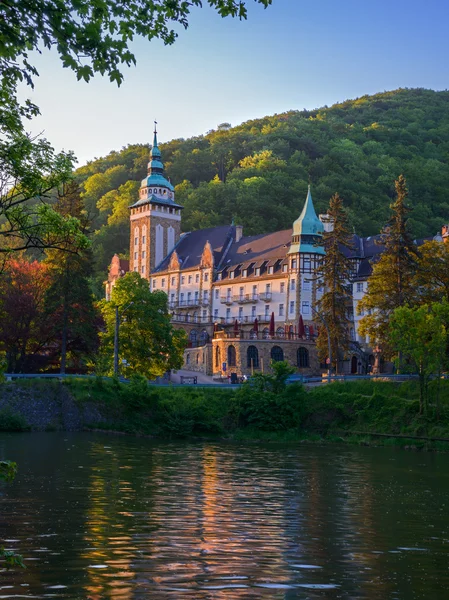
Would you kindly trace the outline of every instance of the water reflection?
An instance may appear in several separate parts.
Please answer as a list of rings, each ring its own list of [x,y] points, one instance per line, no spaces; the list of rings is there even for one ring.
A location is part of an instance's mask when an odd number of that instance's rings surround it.
[[[90,599],[179,598],[211,599],[270,598],[276,599],[317,598],[445,598],[449,582],[447,505],[449,486],[446,455],[422,455],[383,449],[303,446],[276,447],[215,444],[153,444],[145,440],[89,434],[0,435],[0,455],[12,457],[20,463],[20,476],[11,486],[0,489],[0,543],[23,552],[29,569],[0,573],[0,598],[27,597],[86,598]]]

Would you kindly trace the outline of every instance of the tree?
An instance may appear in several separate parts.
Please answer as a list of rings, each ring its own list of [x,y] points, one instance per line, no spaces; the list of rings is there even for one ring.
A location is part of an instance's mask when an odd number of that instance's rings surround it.
[[[396,195],[396,201],[391,205],[392,215],[382,234],[382,241],[385,247],[380,259],[373,266],[373,270],[368,282],[368,290],[358,307],[359,313],[365,313],[360,322],[360,335],[368,335],[372,343],[377,343],[381,345],[385,356],[392,356],[392,350],[388,344],[388,326],[390,318],[394,310],[406,304],[413,306],[416,302],[416,289],[414,285],[414,279],[417,269],[417,248],[410,235],[407,222],[410,209],[405,203],[408,194],[404,177],[401,174],[395,183]]]
[[[445,362],[448,333],[446,327],[449,320],[449,304],[445,302],[441,304],[436,303],[413,308],[406,306],[396,308],[392,314],[388,330],[390,345],[397,353],[402,355],[402,368],[418,374],[420,390],[420,413],[427,412],[428,404],[428,397],[427,388],[431,376],[436,373],[440,373]]]
[[[338,369],[338,361],[349,345],[348,326],[348,302],[351,298],[350,289],[350,281],[352,274],[352,265],[344,250],[352,249],[352,236],[349,229],[342,198],[337,193],[332,196],[327,213],[332,224],[332,230],[323,232],[323,242],[325,254],[317,271],[316,278],[324,287],[324,292],[321,298],[316,302],[316,310],[328,327],[320,327],[317,342],[317,348],[321,360],[323,363],[328,355],[328,337],[330,337],[332,356],[337,371]]]
[[[429,304],[433,302],[438,302],[449,301],[449,244],[433,240],[426,242],[419,247],[419,255],[417,259],[417,267],[413,283],[413,287],[420,292],[416,299],[420,303]]]
[[[110,302],[103,300],[100,305],[105,324],[105,330],[101,337],[101,346],[102,354],[109,363],[111,374],[112,369],[116,316],[119,316],[119,364],[123,364],[122,373],[126,375],[140,374],[150,379],[163,375],[167,370],[181,368],[183,361],[183,351],[186,345],[186,336],[182,330],[174,330],[171,324],[166,294],[161,291],[151,292],[147,280],[141,278],[138,273],[130,272],[118,281],[113,289]]]
[[[94,304],[89,282],[89,278],[92,273],[92,253],[73,244],[58,250],[47,251],[46,263],[49,267],[50,285],[46,292],[45,303],[45,313],[49,323],[53,354],[60,355],[60,372],[65,373],[68,352],[72,358],[72,362],[79,363],[80,358],[93,353],[98,348],[98,316]],[[76,216],[82,225],[84,233],[87,226],[87,221],[84,214],[82,201],[78,184],[73,181],[64,187],[55,207],[59,214]]]
[[[45,264],[35,261],[30,263],[22,259],[10,261],[4,274],[0,281],[0,313],[2,326],[0,330],[0,349],[6,353],[7,367],[7,372],[25,372],[34,367],[33,360],[46,345],[50,339],[48,323],[44,316],[44,303],[45,295],[50,283],[48,268]]]
[[[39,51],[43,47],[50,48],[55,47],[64,67],[74,70],[78,78],[87,81],[97,72],[108,75],[111,81],[122,82],[123,77],[119,69],[121,64],[131,65],[136,62],[129,46],[136,35],[145,37],[149,40],[159,38],[166,44],[172,44],[178,35],[170,27],[178,23],[187,28],[189,15],[192,7],[202,6],[201,0],[135,0],[131,3],[127,0],[90,0],[81,3],[74,0],[62,2],[51,0],[22,0],[18,2],[0,2],[0,76],[5,79],[25,82],[32,85],[34,77],[38,75],[37,69],[30,62],[30,51]],[[208,4],[215,8],[222,17],[228,16],[246,18],[247,12],[244,0],[208,0]],[[273,0],[254,0],[267,7]]]

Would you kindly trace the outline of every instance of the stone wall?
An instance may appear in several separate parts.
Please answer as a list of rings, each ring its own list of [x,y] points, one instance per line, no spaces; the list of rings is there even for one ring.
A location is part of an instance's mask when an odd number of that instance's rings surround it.
[[[239,377],[243,375],[251,375],[252,371],[257,372],[271,372],[272,356],[272,351],[275,346],[282,350],[283,358],[300,373],[307,376],[320,375],[320,367],[315,342],[308,340],[262,339],[244,339],[220,337],[214,339],[212,344],[213,360],[213,374],[217,375],[222,373],[222,366],[225,361],[226,363],[227,372],[235,372]],[[257,348],[259,360],[259,366],[252,369],[248,364],[248,346],[253,346]],[[298,367],[297,360],[297,354],[298,348],[303,348],[308,352],[309,367]],[[229,346],[234,346],[236,355],[235,366],[229,364]]]

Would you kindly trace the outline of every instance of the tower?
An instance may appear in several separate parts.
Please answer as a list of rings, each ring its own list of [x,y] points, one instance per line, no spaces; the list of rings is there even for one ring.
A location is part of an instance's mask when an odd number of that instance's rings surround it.
[[[149,279],[150,275],[161,261],[166,257],[178,241],[180,236],[181,214],[182,207],[174,202],[174,188],[164,175],[164,166],[161,159],[161,154],[157,141],[156,120],[154,134],[148,167],[148,173],[141,183],[138,201],[130,206],[130,270],[139,272],[142,277]]]
[[[321,258],[325,253],[324,248],[320,243],[324,229],[323,224],[316,214],[309,185],[306,201],[299,217],[293,224],[292,241],[288,254],[289,262],[289,295],[288,302],[290,307],[289,316],[290,320],[296,323],[301,315],[304,320],[313,321],[313,308],[316,301],[322,292],[322,288],[314,277]]]

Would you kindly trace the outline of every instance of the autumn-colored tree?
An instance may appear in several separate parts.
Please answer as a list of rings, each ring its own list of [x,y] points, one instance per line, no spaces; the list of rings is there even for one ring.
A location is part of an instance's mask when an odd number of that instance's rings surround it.
[[[326,327],[320,327],[317,342],[318,355],[323,363],[328,355],[328,340],[329,336],[332,353],[332,358],[336,371],[338,370],[338,362],[342,357],[349,344],[348,319],[348,304],[350,300],[350,281],[352,273],[352,264],[347,251],[352,248],[352,235],[349,229],[342,198],[337,193],[332,196],[327,213],[332,224],[331,231],[324,231],[322,244],[324,245],[325,254],[317,271],[316,278],[324,287],[324,292],[321,298],[317,301],[315,309]]]
[[[49,324],[44,315],[44,308],[45,296],[50,284],[49,267],[36,261],[30,263],[24,259],[10,261],[6,270],[0,279],[0,315],[1,319],[0,338],[0,349],[6,352],[7,372],[25,372],[37,367],[36,356],[43,350],[50,340]]]
[[[391,205],[392,215],[382,234],[382,242],[385,248],[378,262],[374,263],[372,273],[369,278],[367,293],[358,305],[359,314],[365,313],[360,322],[360,334],[369,336],[372,344],[381,344],[384,356],[392,357],[395,351],[388,345],[388,328],[390,317],[395,309],[405,305],[413,306],[417,300],[417,290],[414,284],[414,279],[418,267],[416,245],[412,239],[408,227],[408,216],[411,210],[406,204],[407,191],[405,178],[401,174],[395,183],[396,195],[396,201]]]

